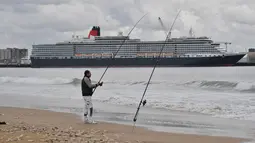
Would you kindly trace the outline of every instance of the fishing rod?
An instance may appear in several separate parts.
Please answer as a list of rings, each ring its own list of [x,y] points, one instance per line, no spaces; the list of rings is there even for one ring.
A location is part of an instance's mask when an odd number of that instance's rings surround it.
[[[129,36],[138,23],[149,13],[147,13],[141,17],[133,27],[130,31],[127,36]],[[125,42],[127,38],[125,38],[120,46],[114,55],[112,59],[114,59],[117,54],[122,46]],[[99,83],[101,81],[109,67],[110,67],[110,63],[106,68],[99,81],[97,82]],[[95,87],[92,94],[94,94],[95,91],[97,87]]]
[[[146,92],[151,79],[156,67],[158,63],[162,52],[166,44],[167,39],[168,41],[168,36],[170,35],[174,24],[177,18],[181,11],[181,9],[176,16],[172,25],[166,37],[164,45],[162,47],[157,59],[152,71],[148,81],[145,89],[141,99],[138,106],[137,110],[133,119],[134,124],[133,127],[132,132],[133,132],[135,125],[135,124],[137,120],[138,113],[140,109],[141,104],[143,104],[144,107],[147,101],[142,99],[144,98]]]

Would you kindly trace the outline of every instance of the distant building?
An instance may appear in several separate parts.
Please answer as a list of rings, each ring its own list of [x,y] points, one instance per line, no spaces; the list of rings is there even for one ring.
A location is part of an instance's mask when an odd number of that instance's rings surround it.
[[[247,58],[248,62],[253,63],[255,63],[255,49],[254,48],[250,48],[248,54],[247,53]]]
[[[3,64],[20,64],[22,60],[22,59],[26,58],[27,60],[28,54],[28,49],[11,48],[10,48],[5,48],[7,49],[0,49],[0,63]]]

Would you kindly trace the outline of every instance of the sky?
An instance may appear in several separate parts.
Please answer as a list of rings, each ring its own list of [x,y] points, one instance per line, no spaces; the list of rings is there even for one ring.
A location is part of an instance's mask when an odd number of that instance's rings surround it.
[[[31,49],[33,44],[54,43],[61,41],[66,41],[71,39],[73,34],[80,35],[87,37],[90,29],[94,26],[101,26],[101,36],[109,35],[113,36],[118,34],[120,30],[126,36],[134,25],[143,15],[147,14],[138,24],[134,30],[130,33],[130,38],[139,38],[143,40],[165,40],[166,36],[164,31],[158,19],[160,16],[168,32],[173,21],[179,10],[182,11],[177,19],[172,31],[172,37],[188,36],[191,26],[195,36],[207,36],[218,42],[231,42],[232,44],[227,46],[229,51],[243,52],[255,46],[255,0],[216,0],[212,1],[206,0],[0,0],[0,15],[1,19],[0,26],[0,49],[8,47],[26,48]]]

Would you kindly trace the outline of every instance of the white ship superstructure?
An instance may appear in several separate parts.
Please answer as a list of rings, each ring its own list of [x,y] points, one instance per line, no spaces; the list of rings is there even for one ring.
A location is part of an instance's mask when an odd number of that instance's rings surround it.
[[[100,36],[100,27],[93,27],[89,34],[89,36],[85,38],[80,38],[74,35],[72,41],[66,41],[53,44],[47,44],[33,45],[31,59],[32,67],[82,67],[86,66],[93,67],[104,67],[110,65],[120,67],[125,67],[136,66],[140,67],[145,66],[153,66],[155,62],[155,59],[159,54],[163,46],[164,48],[158,66],[205,66],[228,65],[233,65],[242,58],[245,54],[228,54],[220,50],[220,43],[214,43],[209,37],[196,37],[192,35],[188,37],[172,38],[165,41],[143,41],[139,39],[132,39],[128,36],[124,36],[120,34],[116,36]],[[116,53],[118,54],[114,57]]]
[[[224,54],[218,49],[220,44],[216,44],[211,40],[207,37],[187,37],[173,38],[168,40],[167,42],[163,41],[142,41],[139,39],[131,39],[127,36],[117,35],[119,36],[95,36],[91,39],[87,38],[80,38],[73,35],[73,40],[65,42],[60,42],[55,44],[51,44],[33,45],[32,57],[37,58],[97,58],[99,57],[106,58],[112,57],[124,40],[126,41],[124,43],[117,54],[115,58],[128,58],[145,57],[143,58],[152,57],[157,57],[163,45],[165,45],[162,55],[162,57],[170,57],[183,56],[196,55],[200,56],[202,55],[207,56],[220,55]]]

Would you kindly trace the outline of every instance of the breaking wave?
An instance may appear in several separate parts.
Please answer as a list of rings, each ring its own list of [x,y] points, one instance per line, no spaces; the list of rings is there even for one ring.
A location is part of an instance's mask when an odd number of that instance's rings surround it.
[[[80,84],[81,79],[75,78],[70,79],[58,77],[54,78],[46,78],[30,77],[0,77],[0,84],[9,83],[27,84],[44,84],[48,85],[57,84],[55,85],[62,84]]]
[[[0,77],[0,84],[8,83],[31,84],[42,84],[49,85],[56,84],[54,85],[68,84],[72,84],[77,85],[81,83],[81,79],[77,78],[64,78],[60,77],[52,78],[47,78],[29,77]],[[148,82],[146,81],[106,81],[105,83],[111,84],[128,85],[137,85],[142,84],[144,85]],[[151,84],[159,84],[163,82],[161,82],[151,82]],[[95,83],[98,81],[91,81]]]
[[[209,89],[224,90],[233,90],[249,92],[255,92],[255,82],[239,82],[223,81],[190,81],[192,82],[187,82],[182,85],[186,86],[197,87],[205,89]]]
[[[215,90],[232,90],[244,92],[250,92],[255,93],[255,82],[245,82],[225,81],[213,81],[201,80],[203,81],[199,81],[179,82],[175,83],[174,81],[153,81],[149,84],[157,85],[161,85],[163,84],[168,88],[172,86],[192,87],[204,89]],[[25,84],[30,84],[59,85],[70,84],[75,86],[80,85],[81,81],[81,79],[77,78],[69,78],[57,77],[53,78],[35,77],[0,77],[0,84],[10,83]],[[126,81],[104,81],[109,85],[113,84],[116,85],[124,85],[131,86],[142,85],[146,85],[148,81],[132,81],[128,80]],[[91,81],[95,83],[97,82],[95,81]]]
[[[238,100],[241,96],[238,96],[239,98],[234,98],[228,99],[229,97],[228,96],[216,97],[211,96],[204,98],[202,96],[196,97],[193,96],[187,97],[182,98],[174,97],[173,96],[169,98],[162,96],[158,97],[148,96],[146,98],[147,102],[146,107],[162,109],[180,111],[188,112],[199,113],[210,115],[215,117],[226,118],[232,118],[242,120],[252,120],[254,121],[255,114],[255,109],[252,101],[248,99],[242,100]],[[140,97],[136,98],[131,96],[127,97],[127,96],[114,95],[112,96],[105,96],[95,97],[94,100],[101,102],[119,105],[131,106],[136,107]]]
[[[179,81],[177,82],[173,80],[161,80],[155,81],[155,80],[151,83],[154,87],[150,89],[156,90],[151,94],[156,94],[147,97],[148,102],[146,106],[149,106],[153,108],[161,108],[175,110],[179,110],[202,113],[209,114],[220,117],[225,117],[242,119],[245,118],[254,120],[255,113],[254,102],[255,82],[227,81],[200,80],[188,81]],[[107,88],[110,87],[109,89],[115,89],[113,90],[109,90],[107,89],[103,91],[105,95],[100,96],[96,96],[95,99],[101,102],[124,105],[137,105],[137,100],[140,100],[140,96],[135,96],[137,93],[136,89],[132,89],[131,93],[123,94],[123,87],[138,87],[144,89],[145,85],[147,84],[147,80],[142,81],[142,80],[137,81],[126,79],[128,80],[123,80],[105,81]],[[2,76],[0,79],[0,85],[4,84],[8,84],[29,85],[27,86],[29,89],[30,85],[46,85],[47,89],[49,87],[47,85],[60,85],[59,88],[62,89],[61,85],[80,86],[81,78],[76,78],[74,77],[70,78],[56,77],[52,78],[48,77],[40,77]],[[213,96],[208,96],[204,97],[199,95],[197,96],[189,95],[190,90],[186,91],[184,89],[190,88],[193,90],[201,89],[221,91],[248,92],[253,94],[248,94],[244,97],[245,95],[237,93],[235,97],[233,96],[230,98],[224,95],[220,94],[217,97]],[[182,87],[177,89],[178,93],[180,89],[184,91],[182,94],[187,94],[184,96],[171,96],[171,91],[174,91],[174,87]],[[49,94],[49,96],[61,95],[63,93],[58,91],[50,90],[43,94]],[[70,95],[64,91],[63,96],[67,95],[68,99]],[[164,93],[159,90],[164,87]],[[66,90],[70,90],[67,87]]]

